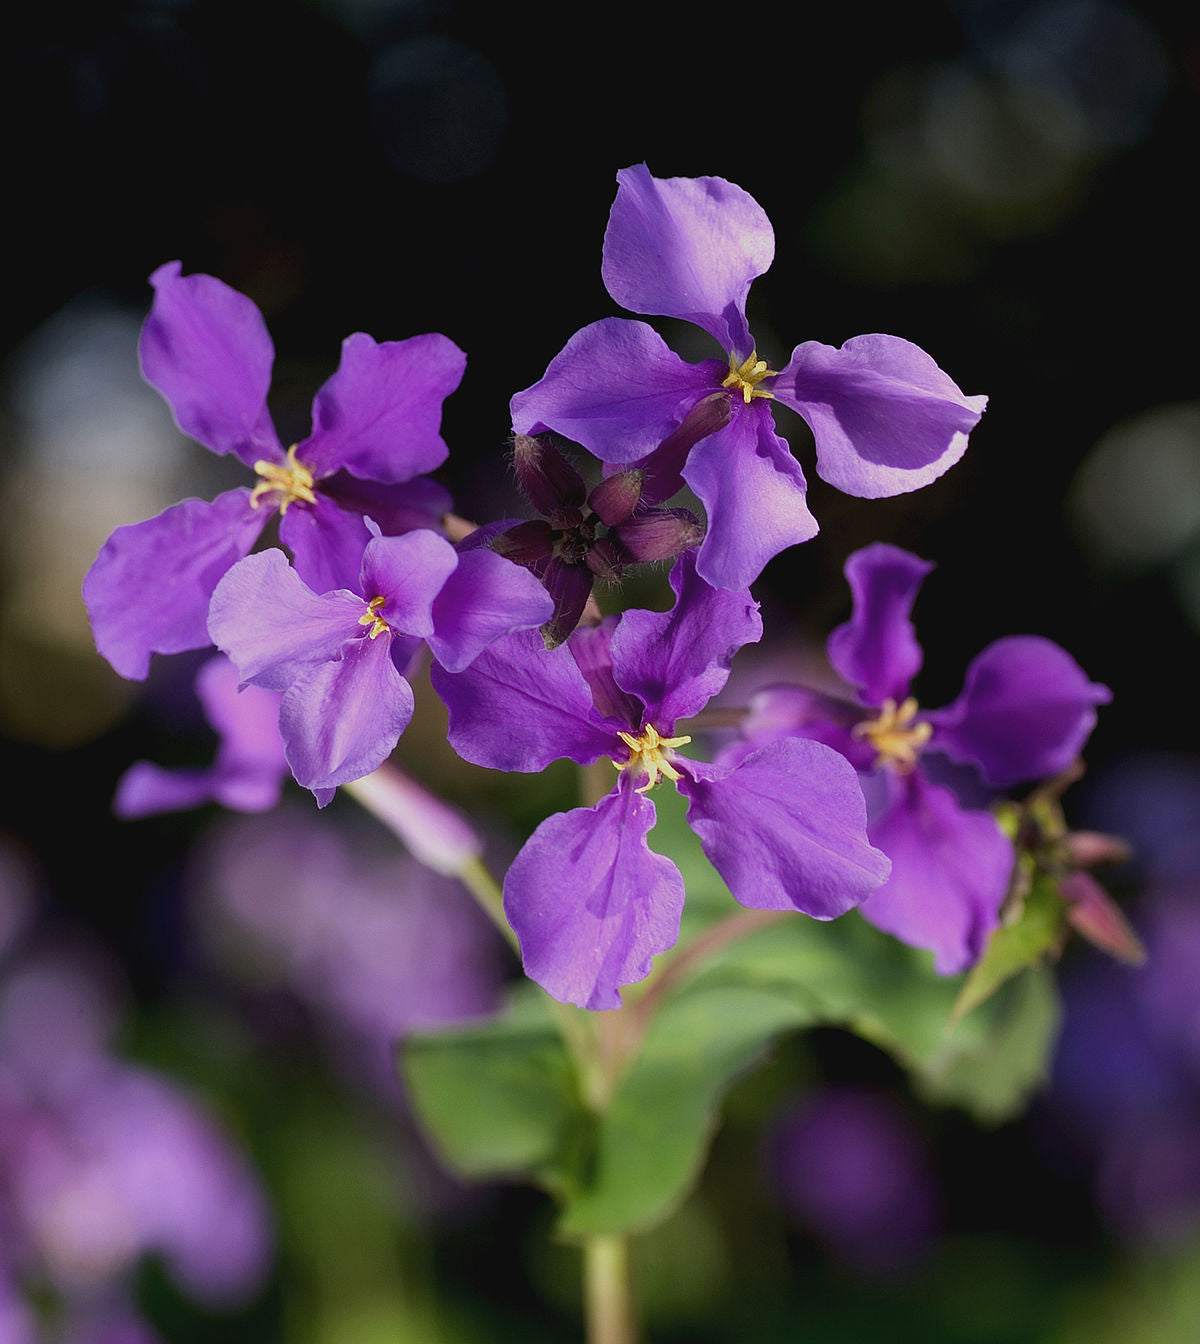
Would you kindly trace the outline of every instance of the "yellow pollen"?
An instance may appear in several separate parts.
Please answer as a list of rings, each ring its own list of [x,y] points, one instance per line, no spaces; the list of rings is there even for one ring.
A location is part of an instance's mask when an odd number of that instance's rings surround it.
[[[618,734],[628,747],[630,752],[629,759],[624,762],[612,761],[619,773],[631,768],[648,773],[647,782],[635,791],[642,794],[646,793],[657,784],[660,774],[673,781],[679,780],[681,776],[671,763],[669,757],[671,749],[688,744],[692,740],[690,736],[666,738],[660,737],[653,725],[647,725],[639,737],[623,732]]]
[[[902,774],[909,773],[915,767],[919,750],[929,741],[933,730],[929,722],[912,723],[918,711],[917,701],[911,696],[898,706],[891,697],[883,702],[877,719],[858,724],[852,731],[852,736],[858,739],[867,739],[876,751],[875,768],[889,767]]]
[[[378,614],[379,608],[385,603],[386,599],[382,594],[371,599],[364,615],[359,618],[359,624],[363,626],[370,626],[368,633],[369,638],[374,639],[388,631],[390,627]]]
[[[297,500],[315,505],[314,480],[311,472],[296,460],[296,444],[287,449],[286,466],[264,460],[257,461],[254,465],[255,473],[262,478],[252,491],[250,504],[257,508],[264,497],[276,494],[281,497],[277,500],[280,514],[285,514],[290,504]]]
[[[764,379],[776,376],[776,372],[769,370],[765,361],[758,359],[756,352],[752,352],[749,357],[739,364],[736,355],[731,353],[729,359],[730,371],[721,386],[732,389],[741,389],[745,404],[749,404],[754,397],[773,399],[773,393],[757,386]]]

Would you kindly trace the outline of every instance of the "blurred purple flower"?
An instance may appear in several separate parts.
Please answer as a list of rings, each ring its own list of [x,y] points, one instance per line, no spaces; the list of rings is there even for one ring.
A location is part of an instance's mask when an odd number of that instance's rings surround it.
[[[767,1145],[772,1184],[777,1199],[792,1218],[826,1243],[839,1260],[867,1276],[883,1276],[910,1268],[929,1252],[938,1224],[938,1191],[930,1162],[906,1110],[885,1091],[832,1086],[790,1109],[774,1126]]]

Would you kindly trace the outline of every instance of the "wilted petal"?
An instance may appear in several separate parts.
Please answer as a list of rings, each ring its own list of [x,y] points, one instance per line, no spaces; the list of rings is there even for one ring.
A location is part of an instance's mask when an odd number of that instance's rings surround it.
[[[149,279],[157,292],[138,344],[143,375],[166,399],[181,431],[218,454],[234,453],[249,467],[259,459],[280,460],[283,454],[266,405],[274,351],[262,317],[254,302],[210,275],[182,275],[179,261],[161,266]]]
[[[377,596],[385,598],[377,613],[391,628],[404,634],[427,638],[434,633],[433,603],[460,562],[454,548],[443,536],[428,530],[417,530],[398,537],[374,537],[362,557],[361,592],[370,600]]]
[[[566,757],[587,765],[622,748],[614,726],[605,723],[593,707],[591,690],[566,646],[547,651],[538,631],[523,631],[494,642],[461,673],[449,674],[436,662],[431,670],[433,685],[449,711],[449,741],[458,755],[475,764],[508,771],[539,772],[554,760]]]
[[[402,482],[441,466],[449,451],[440,433],[443,400],[459,387],[467,356],[448,338],[435,332],[393,342],[378,343],[364,333],[353,333],[343,343],[340,367],[318,392],[313,405],[313,433],[299,448],[297,455],[318,478],[342,469],[360,477],[387,483]]]
[[[551,429],[588,448],[604,462],[629,463],[651,452],[675,428],[694,402],[719,385],[727,370],[719,360],[690,366],[673,353],[654,329],[644,323],[612,318],[588,325],[575,334],[552,361],[540,381],[511,398],[512,428],[521,435]]]
[[[905,777],[894,777],[894,804],[871,827],[870,838],[892,861],[891,878],[862,906],[862,914],[877,927],[911,945],[935,951],[937,972],[947,975],[962,971],[978,959],[998,921],[998,913],[1008,889],[1014,861],[1013,847],[989,813],[963,810],[949,790],[930,783],[918,770]]]
[[[83,593],[99,651],[120,675],[133,679],[146,678],[152,653],[174,653],[205,647],[211,642],[206,627],[210,599],[219,581],[255,544],[270,514],[250,506],[250,491],[241,489],[220,494],[212,503],[190,498],[139,524],[120,527],[107,540],[84,580]]]
[[[745,320],[745,302],[752,281],[770,267],[774,254],[774,234],[766,214],[748,192],[719,177],[657,179],[643,163],[617,172],[618,190],[604,238],[602,273],[606,288],[614,300],[630,311],[685,319],[710,332],[726,351],[748,356],[752,348]]]
[[[725,588],[744,588],[757,579],[766,563],[782,550],[816,536],[818,526],[807,505],[805,479],[787,444],[775,433],[770,411],[762,400],[747,406],[734,406],[730,424],[694,446],[682,475],[706,507],[708,530],[700,550],[699,571],[710,583]]]
[[[1109,688],[1091,682],[1073,658],[1056,643],[1036,636],[1014,636],[996,641],[983,650],[969,665],[962,693],[952,704],[925,716],[935,725],[931,747],[979,768],[988,782],[1001,788],[1022,781],[1052,777],[1068,767],[1081,751],[1097,720],[1094,706],[1111,701]]]
[[[891,335],[871,334],[849,339],[840,349],[813,341],[797,346],[788,365],[769,385],[776,398],[798,412],[814,430],[820,476],[848,494],[868,498],[896,495],[924,486],[945,472],[965,453],[968,434],[984,412],[986,396],[965,396],[929,355],[912,343]]]
[[[387,759],[412,717],[414,706],[413,690],[392,664],[386,636],[374,640],[364,636],[347,644],[340,660],[323,663],[305,672],[282,697],[280,729],[293,775],[302,786],[313,790],[330,789],[368,775]]]
[[[463,670],[494,641],[517,630],[532,629],[551,618],[554,601],[534,574],[491,550],[481,549],[458,554],[458,563],[432,604],[433,629],[427,641],[432,654],[450,673]]]
[[[677,787],[689,799],[688,822],[700,837],[705,853],[740,904],[757,909],[799,910],[819,919],[831,919],[860,904],[886,879],[889,869],[887,858],[867,842],[865,806],[855,771],[839,754],[819,743],[789,737],[764,747],[732,769],[690,761],[676,762],[686,775]]]
[[[614,679],[623,690],[640,698],[646,707],[646,717],[660,732],[668,735],[677,719],[694,715],[725,685],[733,657],[740,648],[761,638],[762,626],[758,605],[746,590],[735,592],[710,587],[697,573],[695,555],[690,552],[677,559],[669,579],[677,600],[668,612],[629,609],[621,617],[612,637],[611,650]]]
[[[340,507],[318,492],[315,505],[294,502],[280,520],[279,539],[292,553],[295,572],[317,594],[341,589],[355,590],[358,586],[364,550],[373,536],[361,514]]]
[[[855,601],[850,621],[836,628],[829,637],[828,652],[831,663],[842,678],[860,690],[865,703],[878,706],[888,697],[899,703],[907,696],[909,684],[922,665],[922,652],[909,617],[923,578],[934,568],[933,564],[889,544],[877,543],[851,554],[844,569]]]
[[[525,973],[558,1000],[590,1009],[615,1009],[621,1005],[619,987],[643,979],[650,971],[652,957],[675,944],[685,895],[683,879],[672,861],[650,851],[645,837],[656,821],[653,803],[624,783],[592,807],[553,815],[539,826],[509,869],[504,882],[504,910],[520,940]]]
[[[343,590],[319,596],[305,585],[279,550],[273,548],[246,558],[228,572],[213,594],[209,622],[210,639],[235,663],[243,682],[282,692],[306,669],[338,657],[344,644],[361,633],[359,622],[367,607],[363,599]]]

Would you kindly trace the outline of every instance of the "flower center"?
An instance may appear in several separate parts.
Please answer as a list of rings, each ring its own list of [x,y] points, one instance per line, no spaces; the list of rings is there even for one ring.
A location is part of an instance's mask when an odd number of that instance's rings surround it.
[[[883,702],[878,718],[860,723],[851,731],[854,738],[868,740],[877,752],[874,768],[889,767],[902,774],[908,773],[915,767],[919,750],[929,741],[933,730],[929,722],[912,723],[918,709],[917,701],[909,696],[899,707],[891,697]]]
[[[624,762],[612,761],[619,773],[629,769],[648,774],[647,782],[635,791],[644,794],[657,784],[660,774],[673,781],[677,781],[681,777],[670,761],[671,749],[690,743],[692,739],[688,736],[661,738],[653,725],[647,725],[639,737],[623,732],[618,734],[628,747],[630,752],[629,759]]]
[[[758,359],[756,352],[752,351],[750,355],[739,364],[736,354],[731,353],[729,359],[730,371],[722,383],[723,387],[741,390],[746,405],[755,397],[772,398],[774,394],[757,386],[764,379],[777,376],[775,372],[770,370],[765,361]]]
[[[363,626],[370,626],[368,633],[369,638],[374,639],[390,630],[389,626],[378,614],[379,609],[385,603],[386,599],[382,594],[372,598],[367,605],[367,610],[359,619],[358,623]]]
[[[264,460],[255,461],[254,470],[261,479],[255,486],[251,495],[251,505],[257,508],[264,497],[274,494],[281,514],[285,514],[290,504],[296,500],[315,505],[314,479],[310,471],[296,460],[296,444],[287,449],[286,466]]]

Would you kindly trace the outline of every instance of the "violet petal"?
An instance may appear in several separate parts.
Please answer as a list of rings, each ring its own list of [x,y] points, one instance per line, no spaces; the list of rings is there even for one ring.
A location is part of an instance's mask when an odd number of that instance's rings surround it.
[[[372,536],[361,514],[345,510],[318,492],[315,505],[294,501],[280,519],[279,539],[291,552],[296,573],[317,594],[340,589],[354,590],[358,588],[363,552]]]
[[[434,531],[420,529],[397,537],[374,536],[363,553],[360,590],[368,601],[384,597],[376,612],[394,631],[428,639],[434,632],[433,603],[460,562],[452,544]]]
[[[534,574],[488,549],[460,552],[456,569],[451,573],[432,604],[433,629],[427,641],[434,657],[451,673],[463,670],[493,641],[516,630],[536,628],[552,617],[553,600]]]
[[[862,906],[862,914],[877,927],[911,945],[935,951],[937,972],[950,976],[976,962],[998,921],[998,912],[1008,889],[1014,858],[1012,846],[988,812],[963,810],[949,790],[929,782],[919,769],[906,776],[893,776],[894,804],[870,827],[870,838],[892,861],[891,878]]]
[[[788,737],[762,748],[731,769],[685,760],[676,764],[685,774],[678,787],[689,800],[688,821],[701,840],[705,853],[740,904],[757,909],[799,910],[819,919],[831,919],[862,903],[886,878],[890,868],[886,856],[867,841],[866,812],[856,772],[838,753],[819,743]]]
[[[284,456],[266,406],[274,353],[262,316],[252,301],[209,274],[182,275],[178,261],[160,266],[150,278],[156,295],[138,344],[143,375],[165,398],[181,431],[218,454],[233,453],[251,469],[258,460],[280,461]]]
[[[1095,706],[1112,700],[1108,688],[1090,681],[1071,655],[1052,641],[1034,636],[1013,636],[996,641],[981,652],[968,667],[963,690],[952,704],[924,716],[935,726],[930,748],[945,752],[955,760],[975,765],[989,783],[1001,787],[1029,780],[1052,777],[1068,767],[1082,749],[1096,722]]]
[[[585,327],[573,335],[536,384],[514,395],[510,404],[514,431],[525,435],[551,429],[586,447],[603,461],[627,464],[651,452],[678,424],[696,400],[719,386],[727,368],[718,360],[691,366],[674,354],[655,330],[645,323],[610,317]]]
[[[982,416],[987,397],[965,396],[929,355],[910,342],[887,334],[867,334],[850,339],[840,349],[813,341],[797,346],[788,365],[769,384],[776,398],[799,413],[814,431],[820,476],[846,493],[872,499],[904,493],[928,484],[949,469],[965,452],[968,434]]]
[[[342,468],[356,476],[386,483],[402,482],[435,469],[445,461],[448,449],[440,433],[443,402],[460,384],[467,356],[448,338],[435,332],[397,341],[378,343],[364,333],[355,333],[344,339],[340,367],[318,392],[313,404],[313,433],[297,450],[297,456],[319,478]]]
[[[254,546],[270,514],[252,507],[247,488],[221,494],[211,502],[190,498],[143,522],[118,528],[105,543],[83,582],[83,594],[99,651],[122,676],[139,680],[146,677],[153,652],[168,654],[205,647],[211,642],[206,627],[210,597],[223,575]]]
[[[504,911],[520,939],[525,973],[556,999],[590,1009],[615,1009],[621,1005],[619,987],[642,979],[649,973],[653,956],[670,948],[677,940],[685,894],[683,880],[673,862],[649,850],[645,837],[656,821],[653,803],[626,784],[603,797],[594,807],[555,814],[542,823],[518,855],[504,881]]]
[[[605,234],[602,269],[605,286],[615,301],[632,312],[678,318],[692,322],[712,334],[724,350],[746,357],[753,348],[745,321],[745,303],[752,280],[770,268],[774,254],[774,231],[765,213],[748,192],[719,177],[656,179],[644,163],[617,172],[618,189]]]
[[[700,550],[699,571],[710,583],[725,588],[744,588],[757,579],[766,563],[782,550],[816,536],[818,526],[807,505],[805,479],[787,444],[776,433],[767,404],[760,400],[748,406],[734,404],[730,424],[694,446],[682,475],[706,507],[708,530]]]
[[[283,696],[280,714],[280,730],[292,771],[299,784],[314,791],[333,788],[370,774],[387,759],[412,717],[414,706],[413,690],[393,666],[386,638],[372,639],[364,636],[345,645],[341,659],[322,663],[306,671]]]
[[[893,545],[877,543],[854,552],[845,563],[845,574],[855,601],[850,621],[832,631],[827,645],[830,662],[843,679],[860,690],[864,703],[878,706],[888,697],[899,703],[907,697],[909,684],[922,665],[922,652],[910,620],[911,609],[924,578],[935,566]]]

